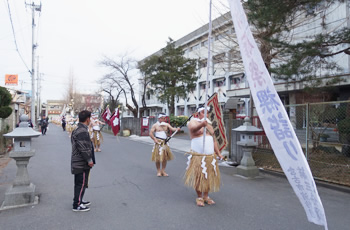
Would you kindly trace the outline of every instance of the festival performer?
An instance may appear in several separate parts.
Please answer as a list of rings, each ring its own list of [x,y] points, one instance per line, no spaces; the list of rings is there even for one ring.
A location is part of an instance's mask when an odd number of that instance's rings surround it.
[[[172,160],[174,158],[172,153],[169,147],[169,144],[165,142],[165,141],[167,137],[167,132],[170,130],[174,132],[180,130],[180,128],[174,128],[169,124],[165,122],[166,120],[166,116],[163,112],[158,115],[158,122],[155,123],[152,127],[150,132],[150,136],[154,142],[154,146],[152,152],[152,156],[151,160],[155,162],[156,164],[157,172],[157,176],[159,177],[163,176],[167,177],[169,176],[165,171],[166,166],[168,160]],[[162,168],[159,167],[162,162]]]
[[[206,202],[209,206],[216,203],[208,196],[209,192],[215,192],[219,191],[220,185],[220,173],[217,160],[215,155],[217,155],[221,160],[223,157],[220,152],[214,137],[213,128],[210,121],[204,118],[205,108],[203,106],[197,110],[198,117],[191,120],[188,125],[191,141],[191,149],[189,153],[187,170],[185,174],[185,185],[194,188],[197,194],[196,202],[197,206],[204,207]],[[206,127],[205,145],[203,150],[203,139],[204,127]]]
[[[69,134],[69,136],[70,138],[73,131],[74,131],[77,126],[76,121],[77,123],[77,119],[73,117],[70,117],[68,121],[68,125],[66,129]]]
[[[90,137],[91,137],[94,147],[94,151],[97,152],[101,152],[101,151],[100,147],[103,141],[103,137],[100,129],[100,125],[105,125],[105,123],[98,120],[98,118],[96,114],[94,114],[93,116],[92,114],[91,124],[90,122],[90,127],[92,127],[92,132]]]

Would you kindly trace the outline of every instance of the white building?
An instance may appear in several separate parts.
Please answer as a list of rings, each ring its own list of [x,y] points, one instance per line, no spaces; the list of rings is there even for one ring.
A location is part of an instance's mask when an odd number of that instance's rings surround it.
[[[211,95],[217,91],[220,103],[224,105],[228,99],[227,91],[232,89],[247,87],[237,44],[230,15],[228,13],[212,21],[213,30],[212,37],[212,65],[210,76],[208,94]],[[205,83],[207,76],[208,39],[208,32],[209,24],[207,24],[180,39],[175,42],[176,46],[184,49],[186,58],[197,59],[197,85],[194,91],[188,93],[186,99],[177,98],[175,105],[175,115],[184,115],[188,116],[192,114],[198,106],[204,103],[205,99]],[[147,116],[154,116],[160,112],[168,113],[166,104],[160,103],[157,99],[157,95],[153,95],[147,94],[146,99],[146,103],[149,109],[143,114]],[[160,53],[159,50],[155,55]],[[245,111],[246,109],[240,109]]]
[[[227,13],[213,21],[212,40],[212,60],[211,77],[209,81],[209,96],[216,92],[219,94],[219,101],[224,105],[230,97],[238,99],[236,114],[244,116],[249,112],[249,99],[250,91],[246,80],[237,42],[230,13]],[[208,38],[208,32],[209,24],[207,24],[176,41],[176,46],[184,49],[185,53],[185,57],[197,59],[197,65],[198,67],[196,75],[198,77],[196,89],[188,94],[186,99],[177,99],[176,104],[175,115],[191,115],[199,105],[204,103],[205,87],[205,81],[207,76]],[[320,95],[306,96],[303,90],[306,84],[302,81],[287,82],[274,80],[276,89],[285,104],[301,104],[308,100],[312,102],[330,100],[346,100],[350,99],[350,79],[349,75],[350,65],[350,56],[345,53],[341,53],[333,57],[336,62],[344,69],[335,76],[331,75],[325,70],[320,70],[320,76],[325,79],[337,77],[341,77],[345,81],[337,83],[336,92],[333,91],[331,96],[325,98],[324,94]],[[336,4],[323,11],[327,16],[325,21],[322,14],[299,15],[300,25],[292,31],[294,41],[299,41],[307,39],[311,35],[319,33],[330,33],[337,29],[345,27],[350,27],[350,15],[349,2]],[[161,103],[157,99],[157,95],[148,95],[146,103],[149,108],[144,115],[153,116],[160,112],[168,113],[167,106]],[[314,9],[310,9],[310,13],[315,13],[320,12],[326,8],[325,4],[320,4]],[[151,55],[161,54],[159,51]],[[327,26],[321,26],[322,22]],[[322,87],[326,85],[320,84]]]

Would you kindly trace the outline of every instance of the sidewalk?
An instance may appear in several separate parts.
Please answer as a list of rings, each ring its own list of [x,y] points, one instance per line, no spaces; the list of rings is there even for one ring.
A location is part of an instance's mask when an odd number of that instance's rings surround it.
[[[174,150],[176,150],[185,153],[189,151],[190,151],[191,145],[191,141],[188,135],[189,134],[183,133],[185,134],[180,134],[170,139],[169,144],[171,149]],[[154,141],[148,136],[140,136],[133,135],[129,136],[129,138],[134,141],[137,141],[142,143],[146,143],[152,145],[153,145]],[[223,156],[228,156],[228,151],[226,150],[225,149],[222,153]]]

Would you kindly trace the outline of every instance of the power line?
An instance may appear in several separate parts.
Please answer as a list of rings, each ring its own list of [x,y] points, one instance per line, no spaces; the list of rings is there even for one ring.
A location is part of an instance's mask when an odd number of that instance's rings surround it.
[[[24,60],[20,52],[19,51],[17,44],[15,33],[13,24],[11,12],[9,2],[8,0],[7,1],[9,16],[10,20],[13,34],[14,38],[14,42],[16,47],[16,51],[17,51],[23,63],[26,67],[29,72],[31,73],[30,69],[29,69]]]

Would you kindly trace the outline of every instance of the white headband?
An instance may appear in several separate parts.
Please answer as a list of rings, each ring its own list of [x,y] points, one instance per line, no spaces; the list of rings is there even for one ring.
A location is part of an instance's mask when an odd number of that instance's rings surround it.
[[[159,114],[158,117],[158,119],[164,117],[166,117],[166,115],[164,114]]]
[[[199,113],[200,112],[206,109],[204,108],[206,107],[202,107],[198,108],[197,112]],[[207,111],[210,111],[210,107],[207,107]]]

